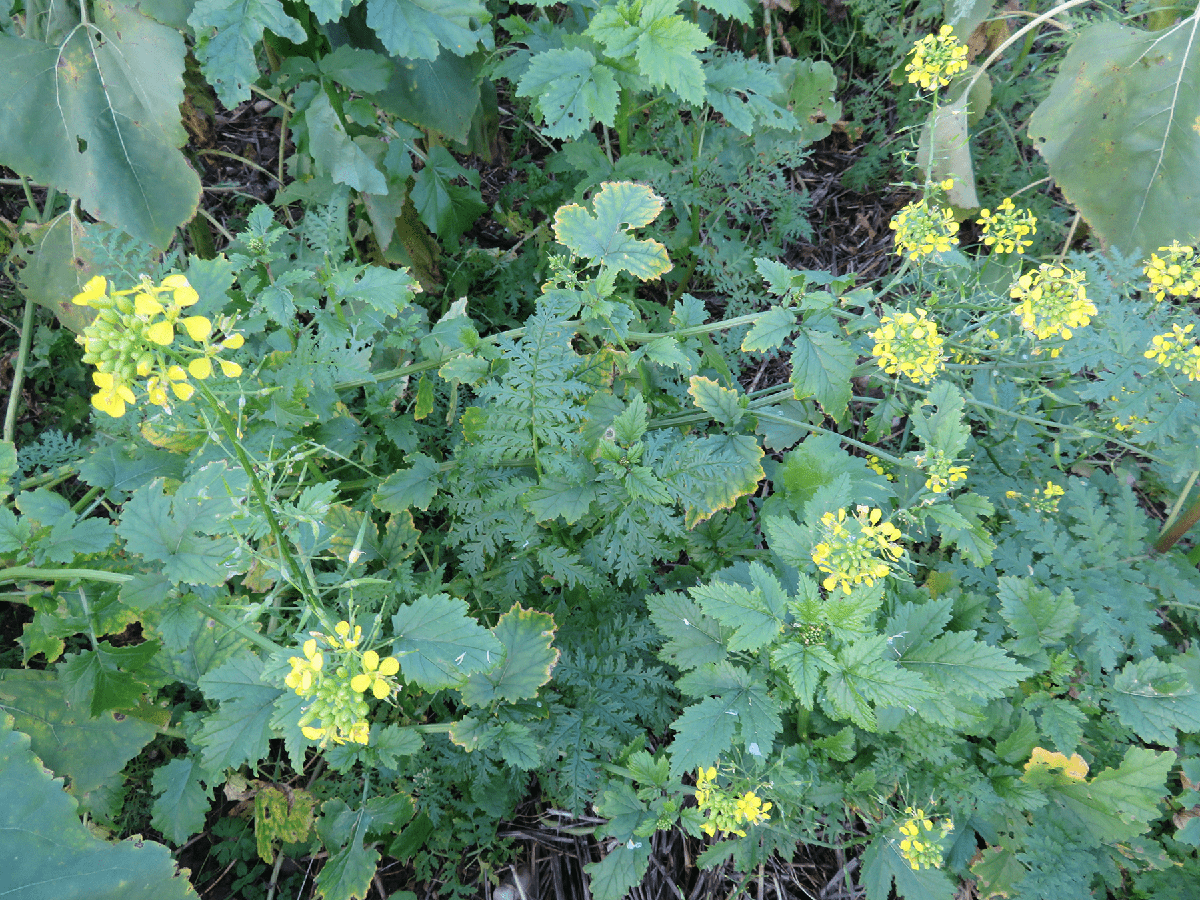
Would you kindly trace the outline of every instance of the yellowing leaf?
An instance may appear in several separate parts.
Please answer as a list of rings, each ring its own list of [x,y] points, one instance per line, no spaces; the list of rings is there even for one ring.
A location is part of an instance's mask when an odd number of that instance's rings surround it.
[[[555,215],[554,226],[556,239],[578,256],[586,258],[594,264],[629,273],[642,280],[655,278],[671,270],[672,266],[664,246],[657,241],[636,239],[627,229],[643,227],[653,221],[663,209],[664,200],[644,185],[628,182],[605,182],[593,199],[595,216],[576,203],[562,206]]]

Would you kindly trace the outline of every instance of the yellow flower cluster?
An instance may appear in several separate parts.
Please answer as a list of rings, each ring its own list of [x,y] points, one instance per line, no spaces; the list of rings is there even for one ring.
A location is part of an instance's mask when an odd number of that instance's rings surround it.
[[[936,323],[928,319],[925,309],[917,309],[916,314],[905,312],[894,317],[886,316],[881,320],[880,327],[869,335],[876,342],[872,351],[880,366],[889,374],[902,373],[918,385],[931,381],[937,372],[944,367],[943,339],[938,332]]]
[[[894,475],[885,469],[881,460],[876,455],[869,455],[866,459],[866,463],[869,468],[878,474],[884,476],[889,481],[895,481]]]
[[[965,481],[968,470],[968,466],[963,465],[959,466],[953,465],[953,460],[945,456],[939,449],[930,453],[929,457],[918,457],[917,463],[928,471],[925,488],[936,494],[945,493],[951,485],[959,481]]]
[[[957,233],[959,226],[950,209],[942,207],[932,208],[926,198],[906,205],[890,221],[889,228],[896,232],[896,253],[902,256],[906,254],[912,261],[933,253],[949,251],[958,241]]]
[[[717,769],[712,767],[698,769],[695,794],[699,808],[708,817],[700,829],[711,838],[719,831],[742,837],[746,835],[743,825],[755,825],[768,820],[773,804],[769,802],[764,803],[753,789],[739,794],[730,791],[717,784]]]
[[[948,85],[955,75],[966,70],[968,49],[954,36],[952,27],[944,24],[936,35],[929,35],[916,42],[912,59],[905,67],[908,82],[919,85],[926,90],[933,90]]]
[[[1189,381],[1200,380],[1200,346],[1195,345],[1195,339],[1190,335],[1194,328],[1194,323],[1181,328],[1178,324],[1172,326],[1172,332],[1155,336],[1152,340],[1151,348],[1144,353],[1145,358],[1154,360],[1166,368],[1173,368],[1186,375]]]
[[[143,379],[148,401],[159,406],[169,408],[170,394],[185,402],[196,390],[187,378],[202,380],[212,376],[214,358],[226,377],[235,377],[243,371],[237,363],[216,357],[221,350],[241,348],[245,339],[239,334],[228,334],[220,343],[212,343],[213,323],[204,316],[180,317],[184,309],[198,303],[199,296],[182,274],[173,274],[156,286],[146,278],[134,289],[109,292],[105,277],[94,276],[71,302],[97,310],[97,315],[78,338],[85,350],[82,360],[97,367],[92,377],[98,391],[92,398],[93,407],[114,417],[123,417],[127,405],[136,404],[133,386],[137,377]],[[185,348],[174,345],[178,325],[197,346]]]
[[[943,861],[941,842],[953,828],[953,821],[947,818],[940,823],[938,836],[933,836],[934,824],[926,815],[923,809],[906,807],[905,813],[908,818],[900,825],[899,830],[903,836],[900,845],[901,854],[909,863],[913,870],[924,868],[940,868]]]
[[[844,593],[850,594],[852,585],[863,584],[870,586],[890,573],[890,561],[898,560],[904,549],[895,542],[903,536],[890,522],[882,522],[881,510],[859,505],[854,518],[848,518],[845,509],[825,514],[821,519],[822,540],[814,546],[811,555],[819,570],[828,575],[822,582],[826,590],[833,590],[840,586]]]
[[[1024,501],[1024,506],[1045,514],[1057,513],[1060,499],[1065,493],[1065,489],[1051,481],[1048,481],[1045,488],[1036,488],[1031,498]],[[1017,491],[1011,490],[1006,492],[1008,499],[1022,500],[1024,495]]]
[[[1200,262],[1193,247],[1180,245],[1176,240],[1168,247],[1160,247],[1157,254],[1152,254],[1143,271],[1156,291],[1154,295],[1157,301],[1162,301],[1169,294],[1176,297],[1200,297]]]
[[[1085,327],[1097,312],[1095,305],[1086,297],[1084,273],[1054,265],[1041,264],[1036,272],[1024,273],[1010,289],[1010,297],[1019,301],[1013,313],[1021,317],[1021,326],[1041,340],[1056,336],[1069,341],[1074,329]],[[1058,356],[1060,347],[1051,350],[1051,356]]]
[[[1028,210],[1017,210],[1011,198],[1005,198],[994,212],[983,208],[977,221],[982,227],[984,232],[983,243],[1000,253],[1023,253],[1033,242],[1027,237],[1036,233],[1036,217]]]
[[[348,741],[361,744],[368,743],[370,727],[365,717],[370,707],[363,695],[369,690],[376,699],[385,699],[397,687],[392,679],[399,671],[399,661],[394,657],[381,658],[374,650],[358,651],[362,628],[341,620],[335,627],[335,636],[311,631],[313,637],[303,644],[303,657],[290,657],[289,664],[293,667],[285,679],[285,684],[303,698],[312,701],[305,709],[299,722],[303,735],[311,740],[330,740],[338,744]]]

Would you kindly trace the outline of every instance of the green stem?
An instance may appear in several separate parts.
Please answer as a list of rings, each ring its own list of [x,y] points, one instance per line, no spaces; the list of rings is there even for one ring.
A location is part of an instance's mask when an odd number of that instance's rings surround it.
[[[198,610],[230,630],[236,632],[270,653],[284,652],[288,649],[269,638],[253,630],[243,623],[234,620],[220,610],[194,598],[189,598],[189,603]]]
[[[1164,553],[1176,544],[1200,519],[1200,499],[1198,499],[1167,529],[1159,536],[1154,545],[1154,550],[1158,553]]]
[[[133,579],[133,575],[86,568],[76,568],[51,569],[29,566],[15,566],[0,570],[0,584],[15,583],[21,581],[44,581],[87,580],[120,585],[127,583]]]
[[[31,345],[34,301],[31,295],[27,295],[23,315],[19,345],[7,407],[3,432],[4,441],[13,442],[16,420],[25,368]]]

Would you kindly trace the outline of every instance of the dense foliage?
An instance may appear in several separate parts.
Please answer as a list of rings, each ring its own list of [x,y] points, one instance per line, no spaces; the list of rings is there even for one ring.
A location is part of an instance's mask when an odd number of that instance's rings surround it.
[[[642,884],[665,834],[680,829],[737,890],[763,897],[762,867],[812,845],[854,856],[842,873],[872,900],[950,898],[965,884],[984,898],[1172,897],[1200,882],[1199,558],[1188,530],[1200,519],[1200,348],[1196,341],[1200,222],[1200,10],[1130,4],[1124,15],[1077,0],[1012,16],[987,2],[801,4],[624,0],[521,6],[474,1],[43,3],[17,0],[0,26],[0,162],[16,172],[27,199],[8,261],[25,303],[0,456],[0,580],[20,631],[0,678],[0,895],[108,898],[196,896],[168,853],[202,836],[239,897],[365,898],[389,860],[405,866],[394,897],[475,895],[516,852],[501,828],[520,808],[583,823],[599,849],[586,871],[595,900],[619,900]],[[895,266],[882,284],[789,264],[815,210],[793,179],[815,143],[863,126],[878,130],[854,177],[903,182],[890,227]],[[279,192],[220,220],[206,209],[184,117],[254,97],[281,118]],[[485,201],[479,161],[495,157],[518,182]],[[54,428],[18,412],[28,386],[45,393]],[[879,121],[896,113],[903,144],[885,147]],[[481,241],[484,221],[504,233],[500,247]]]

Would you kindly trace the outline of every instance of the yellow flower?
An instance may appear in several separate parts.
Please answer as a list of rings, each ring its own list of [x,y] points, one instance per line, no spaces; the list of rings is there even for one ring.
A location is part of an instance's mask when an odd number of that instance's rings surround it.
[[[1195,324],[1188,324],[1185,328],[1173,323],[1172,332],[1152,337],[1151,348],[1144,353],[1145,358],[1153,359],[1165,368],[1175,369],[1186,375],[1189,381],[1200,380],[1200,348],[1191,336]]]
[[[872,352],[881,368],[889,374],[902,373],[915,383],[921,384],[931,381],[937,372],[944,367],[943,340],[938,331],[936,323],[928,319],[925,309],[918,309],[915,314],[903,312],[894,317],[886,316],[881,320],[880,327],[869,335],[876,342]]]
[[[97,275],[90,279],[85,285],[83,291],[71,298],[74,305],[93,306],[95,302],[107,296],[107,283],[105,277]]]
[[[181,323],[191,338],[197,342],[202,342],[207,340],[210,336],[212,332],[212,324],[208,318],[201,316],[192,316],[183,319]]]
[[[1057,336],[1065,341],[1071,338],[1074,329],[1085,327],[1097,312],[1095,305],[1087,298],[1083,272],[1041,263],[1037,271],[1023,274],[1010,289],[1010,296],[1020,302],[1012,312],[1021,317],[1021,326],[1041,340]],[[1054,348],[1050,354],[1057,357],[1059,348]]]
[[[188,371],[191,376],[199,380],[205,380],[211,376],[213,371],[211,360],[206,356],[193,359],[188,365]]]
[[[133,405],[136,399],[131,389],[126,383],[117,380],[111,372],[95,371],[92,378],[99,390],[92,398],[93,406],[115,418],[123,416],[127,404]]]
[[[900,843],[900,851],[913,870],[932,867],[940,868],[942,864],[941,840],[953,829],[953,822],[949,819],[943,820],[939,827],[940,834],[936,837],[932,835],[935,826],[922,809],[915,809],[911,806],[906,808],[905,813],[908,818],[898,827],[903,838]]]
[[[934,90],[948,85],[954,76],[967,68],[967,47],[958,41],[950,25],[943,25],[937,35],[930,35],[917,41],[911,61],[905,67],[909,83],[917,84],[926,90]]]
[[[890,221],[889,228],[896,232],[896,253],[902,256],[906,254],[912,261],[936,252],[946,252],[959,243],[957,233],[959,226],[949,208],[931,208],[926,198],[906,205]]]
[[[903,536],[890,522],[881,522],[881,510],[858,506],[855,518],[849,519],[844,508],[836,513],[826,513],[821,521],[823,539],[812,548],[811,555],[819,570],[827,574],[822,583],[827,591],[840,587],[845,594],[851,593],[851,586],[860,584],[873,585],[875,581],[889,575],[891,562],[899,559],[904,549],[895,542]]]
[[[1180,245],[1176,240],[1168,247],[1160,247],[1157,254],[1152,254],[1143,270],[1155,291],[1155,299],[1160,302],[1169,294],[1176,297],[1193,297],[1200,296],[1200,262],[1193,247]]]
[[[1017,210],[1011,198],[1005,198],[994,213],[987,209],[982,209],[978,222],[983,228],[984,235],[983,243],[1000,253],[1023,253],[1033,242],[1026,237],[1036,233],[1036,219],[1029,210]]]

